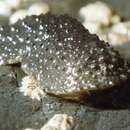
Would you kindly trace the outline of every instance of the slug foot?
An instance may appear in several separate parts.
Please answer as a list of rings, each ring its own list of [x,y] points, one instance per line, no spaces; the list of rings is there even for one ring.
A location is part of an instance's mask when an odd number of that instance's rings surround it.
[[[40,101],[41,97],[44,97],[46,94],[40,87],[38,84],[38,83],[37,79],[33,76],[25,76],[22,80],[20,90],[19,88],[20,92],[21,92],[25,95],[23,96],[28,96],[32,99]]]

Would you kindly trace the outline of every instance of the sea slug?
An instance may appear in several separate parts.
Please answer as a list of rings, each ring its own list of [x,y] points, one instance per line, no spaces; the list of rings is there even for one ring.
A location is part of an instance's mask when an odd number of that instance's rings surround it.
[[[0,26],[0,64],[2,65],[20,63],[23,70],[27,75],[27,76],[23,78],[22,85],[20,88],[20,91],[24,92],[24,95],[28,95],[32,98],[40,100],[40,96],[47,94],[53,95],[68,99],[75,100],[79,100],[83,93],[89,94],[89,90],[101,90],[109,88],[116,86],[125,81],[129,77],[130,71],[127,62],[120,57],[119,53],[106,43],[102,41],[95,35],[90,34],[77,20],[67,15],[57,15],[47,14],[45,15],[33,16],[29,16],[22,20],[20,20],[16,23],[12,25],[4,27]]]

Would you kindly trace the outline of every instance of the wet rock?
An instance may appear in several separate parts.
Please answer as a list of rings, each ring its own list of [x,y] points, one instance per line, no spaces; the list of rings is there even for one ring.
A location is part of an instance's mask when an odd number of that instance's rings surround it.
[[[2,73],[0,77],[0,104],[1,102],[0,109],[0,129],[3,130],[34,130],[39,130],[44,127],[45,124],[56,114],[61,114],[65,113],[69,116],[73,117],[74,121],[74,125],[73,130],[100,130],[98,129],[104,130],[108,130],[112,129],[117,130],[119,129],[124,130],[129,130],[130,126],[130,111],[128,110],[107,110],[103,111],[99,109],[93,109],[85,105],[77,104],[72,102],[68,102],[61,100],[57,98],[46,96],[41,102],[35,101],[35,102],[31,100],[27,97],[24,97],[18,90],[17,82],[16,78],[12,75],[13,76],[7,76],[11,73],[13,73],[11,68],[9,67],[2,67],[0,70]]]

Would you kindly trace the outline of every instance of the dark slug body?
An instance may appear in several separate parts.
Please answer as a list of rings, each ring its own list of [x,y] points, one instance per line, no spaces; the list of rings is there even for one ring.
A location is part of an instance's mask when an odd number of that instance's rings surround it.
[[[16,24],[6,27],[0,27],[0,61],[1,65],[6,64],[11,64],[15,63],[20,62],[24,71],[29,75],[37,76],[36,77],[40,85],[45,92],[51,94],[61,96],[65,98],[69,98],[73,100],[80,98],[81,94],[86,94],[90,91],[95,90],[95,91],[102,90],[116,86],[127,80],[130,72],[128,68],[128,63],[123,60],[120,56],[117,51],[113,50],[110,46],[102,41],[100,41],[96,35],[91,35],[77,20],[70,17],[66,15],[59,15],[61,16],[46,14],[48,15],[33,16],[27,17],[23,20],[19,20]]]

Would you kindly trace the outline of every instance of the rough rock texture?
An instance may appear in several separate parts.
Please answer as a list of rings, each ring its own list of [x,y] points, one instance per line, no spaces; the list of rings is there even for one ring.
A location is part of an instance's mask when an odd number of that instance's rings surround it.
[[[64,105],[55,105],[55,109],[49,105],[47,104],[59,104],[59,100],[53,98],[53,99],[49,97],[44,99],[44,102],[35,102],[35,108],[34,106],[34,102],[30,99],[28,97],[24,97],[21,93],[18,92],[18,88],[17,83],[12,72],[9,68],[3,67],[5,68],[0,68],[0,122],[0,129],[3,130],[21,130],[25,128],[41,128],[50,118],[54,116],[55,113],[67,113],[71,115],[75,115],[73,114],[76,113],[76,118],[78,123],[75,126],[74,130],[129,130],[130,128],[130,113],[129,109],[130,103],[130,94],[128,90],[128,89],[115,90],[114,93],[116,93],[117,97],[118,100],[114,100],[115,104],[120,108],[125,108],[122,110],[109,110],[101,111],[91,110],[86,106],[81,106],[69,103],[64,103],[61,101]],[[125,4],[130,2],[127,0],[121,1],[117,0],[113,1],[114,0],[110,0],[106,2],[113,3],[113,7],[116,7],[118,11],[119,10],[122,15],[130,17],[128,9],[129,9],[129,4]],[[75,0],[73,0],[72,4],[70,5],[72,9],[67,9],[67,11],[66,11],[66,7],[64,12],[68,12],[70,13],[70,10],[73,10],[72,16],[73,14],[74,13],[76,16],[78,11],[75,11],[72,7],[77,8],[75,5],[74,7],[74,5]],[[82,1],[80,0],[77,3],[78,8],[79,6],[80,5],[84,3],[78,4]],[[56,5],[60,3],[56,1]],[[59,9],[57,12],[60,13]],[[50,110],[49,112],[47,111]]]
[[[51,118],[56,114],[66,113],[67,114],[71,116],[75,119],[75,124],[73,130],[111,130],[109,129],[116,130],[129,130],[130,128],[130,111],[126,109],[127,110],[105,110],[105,111],[93,109],[82,105],[73,103],[65,102],[56,98],[48,97],[44,98],[41,102],[35,101],[30,100],[28,97],[24,97],[21,93],[19,93],[17,84],[15,76],[11,68],[6,66],[7,67],[1,67],[0,70],[0,129],[3,130],[21,130],[27,128],[39,129],[40,128]],[[125,108],[129,105],[130,107],[130,102],[127,102],[127,106]]]

